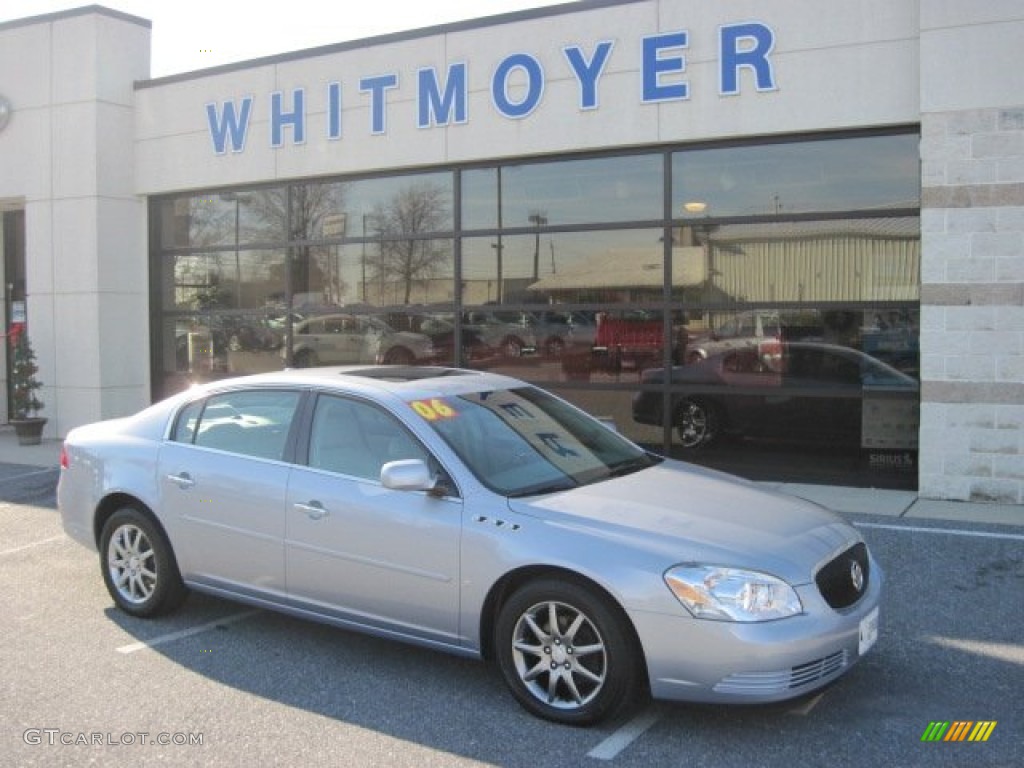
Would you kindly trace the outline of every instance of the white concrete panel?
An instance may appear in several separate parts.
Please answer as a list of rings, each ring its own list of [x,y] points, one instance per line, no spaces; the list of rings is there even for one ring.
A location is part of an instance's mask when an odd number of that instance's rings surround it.
[[[55,304],[53,321],[56,380],[62,383],[72,383],[77,387],[98,387],[102,385],[101,372],[101,351],[106,345],[106,340],[99,337],[98,304],[99,298],[96,293],[83,290],[82,292],[60,294]],[[29,323],[35,323],[34,317]]]
[[[69,198],[95,195],[97,187],[97,114],[98,106],[96,102],[79,102],[54,106],[51,111],[53,178],[52,194],[54,198]]]
[[[103,418],[115,418],[136,413],[152,403],[148,378],[144,384],[130,387],[105,387],[101,392],[100,412]]]
[[[29,293],[50,294],[53,290],[53,255],[54,240],[53,203],[48,200],[36,200],[28,199],[25,205],[26,253],[26,277]]]
[[[1015,19],[1024,21],[1024,5],[1018,0],[974,0],[967,2],[960,0],[918,0],[920,7],[920,22],[922,30],[932,30],[951,27],[990,23]]]
[[[103,293],[98,296],[98,323],[96,331],[99,347],[93,352],[101,371],[100,376],[104,387],[141,387],[148,384],[149,356],[149,309],[148,294],[133,294]]]
[[[142,199],[116,199],[102,198],[97,201],[98,234],[97,239],[98,263],[96,281],[99,292],[119,292],[144,296],[148,300],[148,253],[146,237],[146,205]]]
[[[49,55],[51,47],[51,34],[49,25],[17,27],[0,31],[0,72],[3,76],[0,92],[10,100],[17,116],[18,112],[48,105],[50,96],[51,66]],[[3,152],[4,141],[0,138],[0,152]]]
[[[102,101],[127,106],[134,105],[134,81],[150,78],[150,28],[143,25],[107,16],[97,15],[96,20],[97,58],[97,72],[96,95]]]
[[[136,177],[136,192],[141,195],[167,191],[197,189],[204,187],[233,185],[256,181],[266,181],[274,178],[274,156],[269,152],[245,152],[220,156],[214,154],[207,134],[193,133],[155,140],[137,142],[135,147]]]
[[[102,393],[100,389],[95,387],[89,387],[76,383],[72,379],[69,383],[58,388],[57,393],[58,408],[55,415],[56,425],[51,422],[46,428],[53,431],[48,437],[66,436],[67,432],[76,427],[99,420],[102,406]]]
[[[15,111],[7,127],[0,136],[0,168],[0,197],[23,197],[30,200],[46,199],[52,195],[51,174],[52,160],[51,155],[50,108],[36,107],[20,111],[15,105]]]
[[[1021,75],[1021,67],[1024,62],[1021,45],[1024,35],[1024,17],[1014,21],[972,25],[921,32],[921,112],[933,112],[1018,106],[1024,102],[1024,79]]]
[[[134,114],[130,107],[104,102],[97,104],[96,125],[96,144],[95,148],[98,177],[96,187],[96,194],[106,197],[122,197],[135,195],[134,138]]]
[[[276,88],[275,69],[271,64],[220,74],[198,76],[182,81],[141,88],[135,92],[135,102],[137,106],[136,135],[142,141],[160,137],[174,137],[184,134],[201,133],[209,146],[206,104],[233,100],[239,103],[244,96],[254,96],[253,119],[266,123],[268,119],[270,93]]]
[[[53,100],[55,104],[70,103],[95,99],[97,80],[97,58],[96,19],[95,15],[82,15],[59,19],[51,24],[53,40],[52,62],[53,68],[52,86]]]
[[[53,201],[53,239],[52,258],[45,271],[52,276],[53,292],[63,295],[97,291],[98,235],[97,198],[61,199]],[[29,274],[29,286],[38,286],[39,275]]]

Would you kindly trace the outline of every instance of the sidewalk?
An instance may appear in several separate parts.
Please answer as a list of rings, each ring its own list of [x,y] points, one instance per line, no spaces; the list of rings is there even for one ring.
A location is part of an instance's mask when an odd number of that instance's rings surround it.
[[[1024,527],[1024,505],[1013,505],[936,500],[919,498],[915,492],[787,483],[763,483],[763,485],[816,502],[840,513],[880,515],[907,520],[956,521],[967,523],[1000,524]],[[39,446],[19,446],[13,428],[0,425],[0,463],[52,468],[58,467],[62,442],[58,440],[44,440]]]

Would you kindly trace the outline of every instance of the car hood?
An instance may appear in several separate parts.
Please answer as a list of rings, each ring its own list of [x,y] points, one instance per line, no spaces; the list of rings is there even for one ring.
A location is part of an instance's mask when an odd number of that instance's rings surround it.
[[[548,524],[567,528],[623,546],[640,548],[664,556],[666,567],[686,561],[749,568],[771,573],[795,585],[811,582],[815,570],[837,552],[862,539],[855,529],[835,514],[811,502],[758,487],[749,482],[725,474],[666,459],[662,464],[633,474],[545,496],[528,499],[510,499],[512,511],[546,520]]]

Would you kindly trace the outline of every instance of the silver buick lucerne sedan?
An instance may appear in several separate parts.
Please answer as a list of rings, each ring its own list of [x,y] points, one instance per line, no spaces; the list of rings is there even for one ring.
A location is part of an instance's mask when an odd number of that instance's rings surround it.
[[[66,439],[57,498],[66,532],[100,554],[101,576],[119,609],[145,618],[174,610],[191,589],[461,655],[495,660],[517,701],[537,716],[568,724],[592,724],[648,694],[660,699],[712,702],[770,702],[800,695],[837,679],[868,651],[877,638],[882,574],[855,528],[814,504],[768,491],[736,478],[651,455],[565,401],[513,378],[470,370],[388,366],[296,370],[239,378],[193,388],[130,417],[76,428]]]

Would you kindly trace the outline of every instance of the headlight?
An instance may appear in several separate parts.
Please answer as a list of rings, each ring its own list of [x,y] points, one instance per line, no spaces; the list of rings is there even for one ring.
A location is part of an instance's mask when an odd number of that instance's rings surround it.
[[[773,620],[802,613],[802,605],[796,593],[789,584],[773,576],[759,572],[707,565],[679,565],[667,571],[664,576],[665,582],[674,595],[696,618],[742,622],[755,622]]]

